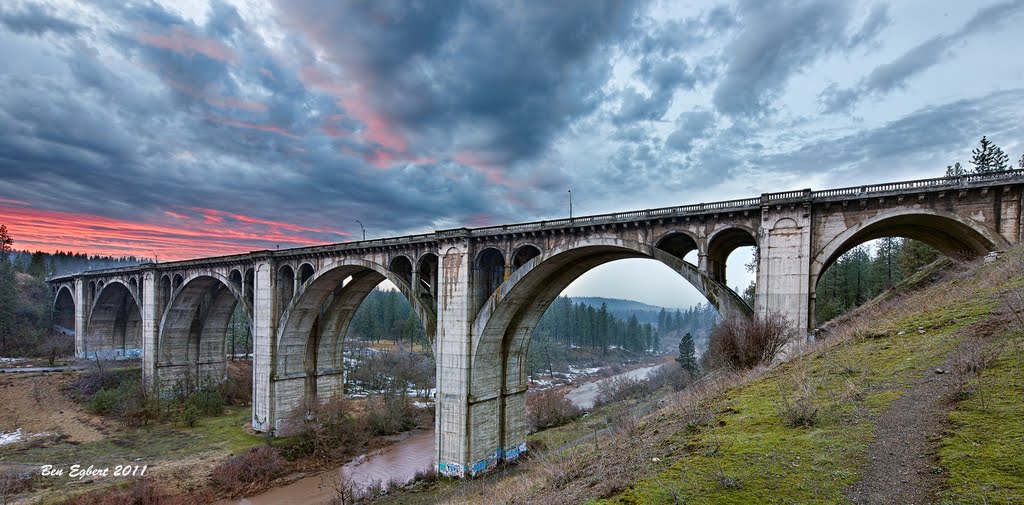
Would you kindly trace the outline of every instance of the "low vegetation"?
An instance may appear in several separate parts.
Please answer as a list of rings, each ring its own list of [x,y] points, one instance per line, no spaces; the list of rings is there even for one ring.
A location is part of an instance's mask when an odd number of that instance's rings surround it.
[[[404,493],[383,500],[388,503],[470,502],[476,503],[760,503],[769,495],[784,503],[847,503],[847,492],[869,467],[866,450],[876,437],[877,419],[926,374],[954,374],[947,400],[950,424],[946,436],[931,441],[938,460],[931,472],[940,476],[942,503],[1017,503],[1024,494],[1024,460],[1018,452],[1024,427],[1024,289],[1024,250],[1014,249],[992,263],[938,265],[831,325],[818,342],[787,347],[788,362],[769,364],[784,338],[733,339],[738,342],[767,341],[773,344],[742,349],[729,345],[723,359],[708,359],[707,364],[724,363],[701,377],[689,376],[688,386],[675,393],[664,387],[626,401],[604,405],[586,417],[530,436],[533,457],[514,471],[498,472],[473,483],[427,485],[427,493]],[[614,390],[627,391],[634,387],[620,382]]]

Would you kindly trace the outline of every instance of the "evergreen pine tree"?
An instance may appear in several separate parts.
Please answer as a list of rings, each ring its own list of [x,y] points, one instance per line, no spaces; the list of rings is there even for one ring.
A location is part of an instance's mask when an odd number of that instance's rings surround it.
[[[1000,148],[983,136],[980,142],[980,146],[972,151],[972,158],[970,161],[975,167],[975,173],[986,173],[1007,170],[1008,168],[1009,157]]]
[[[695,372],[698,370],[698,366],[695,351],[695,343],[690,332],[685,333],[680,342],[678,348],[679,354],[676,360],[684,371]]]
[[[947,166],[946,177],[958,177],[964,175],[968,173],[966,169],[964,169],[960,163],[957,162],[953,165]]]

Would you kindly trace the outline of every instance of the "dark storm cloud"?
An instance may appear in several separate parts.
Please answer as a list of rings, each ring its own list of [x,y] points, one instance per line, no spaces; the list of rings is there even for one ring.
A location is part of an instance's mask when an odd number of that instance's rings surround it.
[[[788,2],[783,6],[761,2],[746,1],[741,3],[742,32],[726,49],[722,57],[728,62],[724,76],[715,90],[713,102],[720,113],[737,118],[751,118],[763,115],[771,109],[773,100],[781,93],[791,76],[825,55],[841,50],[848,50],[871,39],[885,23],[885,15],[876,9],[861,27],[852,30],[853,17],[849,4],[842,2],[814,2],[804,1]]]
[[[136,68],[113,65],[84,39],[74,40],[64,60],[68,77],[2,75],[4,92],[0,97],[0,195],[15,195],[42,208],[59,208],[126,219],[144,219],[167,211],[188,215],[190,209],[218,209],[267,218],[281,217],[348,229],[354,215],[380,232],[428,227],[441,216],[456,217],[511,209],[480,175],[463,167],[422,163],[405,171],[383,171],[369,166],[362,157],[371,151],[357,139],[343,138],[346,131],[362,127],[330,95],[305,85],[296,69],[283,66],[279,57],[244,23],[233,7],[215,2],[201,27],[154,4],[138,4],[110,10],[116,28],[100,37]],[[337,138],[325,132],[329,127],[340,131]],[[323,237],[323,241],[339,240],[337,235]]]
[[[28,3],[13,7],[9,4],[0,8],[0,24],[12,32],[21,34],[42,35],[49,33],[61,35],[74,35],[86,29],[77,23],[64,19],[59,18],[47,9],[37,4]]]
[[[827,113],[849,112],[857,103],[869,96],[883,95],[897,89],[905,87],[910,79],[948,58],[959,44],[971,36],[993,30],[1006,23],[1015,16],[1024,12],[1024,0],[1013,0],[982,8],[955,33],[935,36],[917,45],[890,62],[877,67],[866,77],[850,88],[841,88],[833,83],[818,96]]]
[[[601,102],[600,88],[609,77],[610,67],[603,51],[626,35],[638,2],[592,1],[525,3],[514,9],[503,9],[500,2],[446,2],[410,5],[398,2],[331,3],[310,0],[278,4],[289,27],[305,35],[369,93],[359,96],[380,115],[382,123],[390,127],[387,139],[392,150],[430,138],[432,149],[444,148],[473,151],[495,165],[507,166],[538,157],[549,145],[551,138],[573,121],[592,112]],[[452,138],[451,133],[460,129],[473,130],[472,140]]]

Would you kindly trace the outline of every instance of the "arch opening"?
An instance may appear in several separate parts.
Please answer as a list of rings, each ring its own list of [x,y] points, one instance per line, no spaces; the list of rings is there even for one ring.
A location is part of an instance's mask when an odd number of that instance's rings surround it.
[[[278,391],[285,391],[274,398],[273,425],[275,429],[289,431],[288,419],[305,413],[317,403],[345,393],[348,367],[345,361],[360,360],[358,354],[349,350],[354,340],[373,339],[367,345],[359,346],[365,349],[364,356],[377,356],[382,350],[403,342],[404,332],[417,329],[408,326],[422,327],[418,334],[432,337],[435,324],[433,308],[420,303],[412,295],[412,287],[403,276],[380,265],[364,261],[350,261],[326,266],[311,279],[304,290],[291,301],[284,313],[279,324],[276,363]],[[397,378],[407,371],[402,366],[392,366],[386,371]],[[410,309],[398,317],[396,301],[401,301]],[[357,318],[357,312],[375,311],[371,318]],[[392,316],[384,327],[374,321],[386,315]],[[385,345],[388,336],[398,337],[389,346]],[[394,290],[377,289],[385,286],[394,286]],[[420,343],[421,350],[430,346]],[[408,269],[411,275],[411,262]]]
[[[758,244],[753,232],[744,228],[731,227],[714,233],[708,240],[707,261],[707,270],[713,280],[727,285],[727,260],[733,252],[740,248],[756,248]]]
[[[303,263],[299,268],[298,272],[297,287],[299,290],[314,274],[314,269],[312,265],[308,263]]]
[[[88,323],[85,342],[85,352],[88,357],[103,356],[141,356],[142,324],[141,311],[134,294],[129,290],[128,286],[119,281],[113,281],[100,288],[98,283],[96,289],[100,289],[92,308]]]
[[[392,259],[389,266],[389,270],[409,284],[412,285],[412,275],[413,269],[411,261],[406,256],[400,255]]]
[[[415,288],[417,296],[420,300],[430,305],[436,313],[436,303],[438,284],[438,255],[434,253],[425,253],[418,259],[417,264],[418,282]]]
[[[476,289],[475,298],[477,302],[473,306],[478,306],[492,294],[502,283],[505,279],[505,257],[501,251],[492,247],[488,247],[479,252],[474,265],[474,269]]]
[[[284,265],[279,268],[276,282],[277,286],[278,296],[279,310],[283,311],[295,294],[296,288],[295,277],[295,273],[293,269],[290,265]]]
[[[535,246],[527,244],[518,248],[513,255],[512,266],[514,270],[520,268],[527,262],[536,257],[540,256],[540,250]]]
[[[874,297],[917,270],[942,256],[958,261],[976,257],[1007,246],[1005,240],[989,233],[982,227],[966,219],[933,211],[923,212],[917,210],[881,216],[836,236],[819,250],[811,263],[812,284],[811,323],[818,326]]]
[[[689,234],[681,232],[675,232],[666,235],[659,240],[655,247],[670,255],[680,259],[685,259],[694,255],[690,254],[698,250],[696,239]]]
[[[525,438],[526,392],[528,388],[529,349],[538,329],[551,331],[559,325],[542,324],[543,316],[554,306],[563,311],[570,306],[558,298],[559,294],[589,271],[603,265],[642,259],[655,260],[693,286],[711,305],[722,308],[727,317],[748,317],[752,311],[727,288],[716,283],[680,257],[658,248],[620,240],[603,242],[599,239],[546,252],[514,271],[482,308],[475,320],[473,332],[470,397],[483,399],[469,405],[471,410],[497,412],[500,428],[476,445],[493,451],[496,446],[508,457],[517,455]],[[649,335],[640,334],[632,348],[642,352],[665,349],[672,344],[650,342],[655,336],[653,330]],[[600,347],[611,347],[606,331],[602,336],[606,342],[595,342]],[[689,251],[682,247],[671,248],[676,254],[685,256]],[[640,322],[626,320],[636,332]],[[601,312],[599,308],[582,310],[587,314]],[[666,277],[663,272],[654,274],[657,279]]]
[[[239,302],[240,292],[228,279],[218,276],[203,275],[190,279],[174,292],[162,317],[158,336],[156,365],[158,378],[163,388],[173,386],[183,391],[190,391],[211,383],[219,383],[227,377],[226,359],[229,354],[229,340],[232,336],[233,322],[237,323],[240,311],[246,325],[251,332],[251,318],[245,305]]]
[[[58,290],[54,303],[53,318],[54,323],[61,332],[67,335],[75,335],[75,303],[72,294],[71,288],[67,286],[61,286]]]

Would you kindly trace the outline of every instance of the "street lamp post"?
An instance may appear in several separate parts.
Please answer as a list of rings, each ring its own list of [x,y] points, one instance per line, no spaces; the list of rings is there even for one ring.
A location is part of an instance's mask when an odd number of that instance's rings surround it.
[[[569,216],[571,220],[573,216],[572,203],[572,196],[571,189],[568,190],[569,200]]]
[[[358,220],[355,221],[359,224],[362,231],[362,240],[365,241],[366,239],[365,229],[362,222]]]

